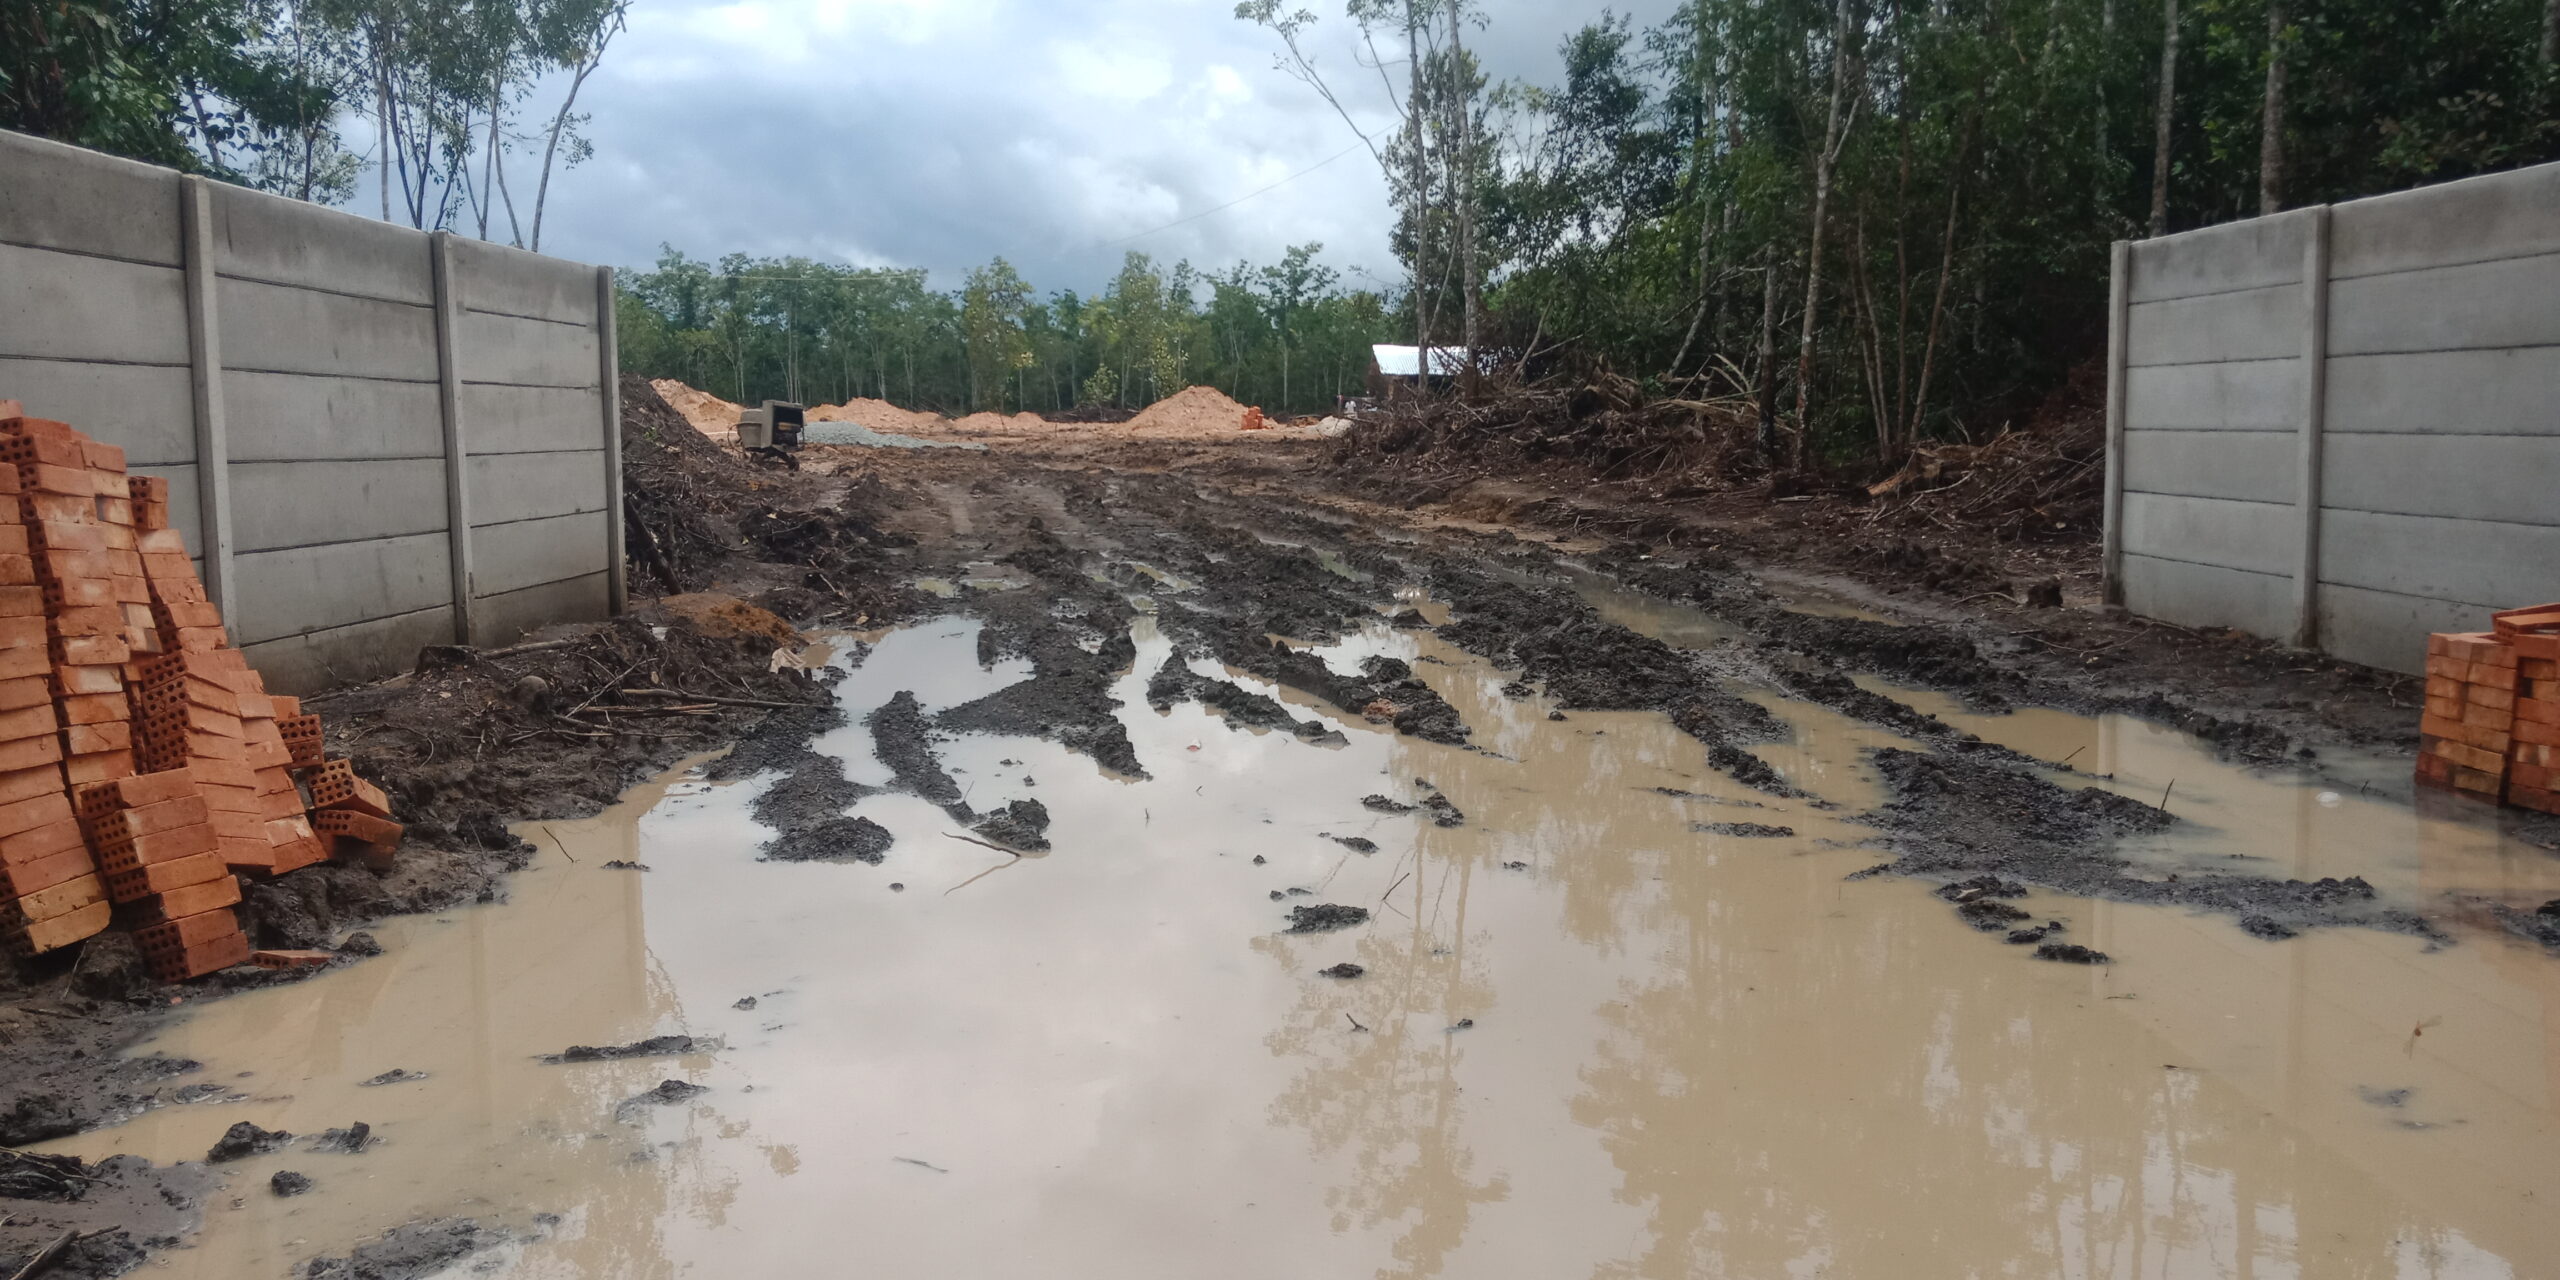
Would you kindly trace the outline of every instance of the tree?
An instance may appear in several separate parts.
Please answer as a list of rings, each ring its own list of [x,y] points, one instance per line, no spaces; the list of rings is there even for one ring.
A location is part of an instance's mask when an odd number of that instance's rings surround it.
[[[2155,238],[2164,234],[2167,228],[2173,113],[2179,43],[2178,0],[2164,0],[2164,25],[2155,126],[2154,163],[2148,233]]]
[[[1285,405],[1291,402],[1290,372],[1293,337],[1291,326],[1293,314],[1333,287],[1338,273],[1313,261],[1323,248],[1319,242],[1287,248],[1280,263],[1262,270],[1264,292],[1276,325],[1280,375],[1280,402]]]
[[[1033,292],[1011,265],[1000,256],[986,266],[970,271],[963,293],[962,311],[964,340],[967,346],[971,405],[978,407],[990,407],[1008,380],[1031,363],[1032,352],[1025,324]]]

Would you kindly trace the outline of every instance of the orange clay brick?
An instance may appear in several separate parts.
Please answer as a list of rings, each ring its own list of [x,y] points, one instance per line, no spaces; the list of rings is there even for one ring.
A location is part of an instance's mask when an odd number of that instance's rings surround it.
[[[0,679],[11,679],[49,676],[53,669],[49,652],[45,646],[13,649],[0,648]]]
[[[2511,782],[2517,785],[2546,791],[2560,788],[2560,775],[2555,775],[2554,771],[2537,765],[2523,763],[2510,760],[2505,774]]]
[[[31,921],[49,919],[107,901],[103,880],[93,872],[79,876],[55,886],[19,897],[13,905],[22,918]]]
[[[122,447],[94,440],[83,440],[86,465],[95,470],[124,474],[127,468],[127,454]]]
[[[324,967],[337,958],[335,952],[313,949],[273,949],[252,951],[249,962],[261,968],[279,970]]]
[[[73,817],[70,801],[63,793],[55,792],[0,806],[0,841],[17,834],[52,825]]]
[[[270,874],[280,875],[328,861],[331,855],[330,847],[315,836],[306,834],[270,847]]]
[[[148,605],[154,598],[153,588],[149,581],[139,575],[118,574],[110,578],[115,598],[119,603]],[[202,599],[203,593],[200,585],[195,589],[193,598]]]
[[[148,927],[135,933],[148,969],[156,979],[168,983],[186,981],[245,963],[252,949],[228,909],[223,909]],[[228,930],[195,941],[179,942],[170,940],[193,920],[214,916],[229,922]]]
[[[93,849],[100,868],[111,875],[163,862],[173,861],[210,851],[215,847],[214,829],[208,824],[197,825],[100,843]]]
[[[2494,798],[2501,794],[2504,788],[2503,774],[2495,772],[2467,769],[2458,769],[2455,778],[2456,789]]]
[[[109,904],[102,902],[44,922],[0,929],[0,946],[25,955],[42,954],[94,936],[105,929],[111,920],[112,910]]]
[[[2423,749],[2429,753],[2446,757],[2460,767],[2483,771],[2494,771],[2503,767],[2503,756],[2494,752],[2485,751],[2458,740],[2422,735]]]
[[[105,595],[106,584],[102,579],[98,584],[101,603],[87,603],[65,595],[58,601],[48,597],[46,602],[53,611],[53,633],[57,638],[65,636],[114,636],[120,639],[124,636],[124,610],[117,608],[114,599]]]
[[[49,683],[41,677],[21,677],[0,680],[0,710],[13,710],[53,702],[53,696]]]
[[[48,889],[86,875],[97,873],[97,866],[84,847],[74,847],[41,859],[16,865],[0,864],[0,892],[0,896],[21,897]]]
[[[2520,699],[2514,705],[2514,715],[2517,720],[2531,721],[2548,725],[2560,725],[2560,701],[2549,701],[2538,699]]]
[[[23,524],[0,522],[0,553],[23,556],[30,554],[32,545],[27,527]],[[5,521],[14,511],[6,504],[0,504],[0,521]]]
[[[85,469],[89,465],[80,438],[64,432],[39,435],[13,434],[0,437],[0,461],[10,464],[41,463],[59,467]]]
[[[45,521],[81,521],[94,519],[94,497],[90,495],[66,495],[51,493],[19,492],[17,502],[22,521],[30,524]]]
[[[274,716],[280,720],[304,715],[300,698],[284,695],[270,695],[275,705]]]
[[[57,638],[53,643],[56,660],[66,665],[116,666],[128,661],[131,656],[130,648],[119,635],[113,636],[69,636]]]
[[[2425,674],[2431,678],[2440,678],[2460,683],[2467,683],[2470,664],[2467,660],[2447,654],[2438,653],[2430,655],[2425,664]]]
[[[38,578],[33,560],[29,555],[0,553],[0,585],[25,585],[38,583]]]
[[[62,744],[58,735],[39,736],[0,744],[0,772],[29,769],[63,760]]]
[[[206,800],[202,795],[186,795],[136,808],[111,810],[88,820],[85,826],[89,839],[98,844],[129,840],[158,832],[208,823],[211,815]]]
[[[2473,697],[2482,689],[2513,691],[2521,677],[2513,667],[2499,667],[2484,663],[2471,663],[2465,678],[2473,688]]]
[[[136,927],[168,921],[213,910],[237,905],[242,900],[238,880],[226,874],[198,884],[184,886],[145,898],[133,905],[129,912],[130,920]]]
[[[130,750],[69,757],[63,764],[67,782],[75,787],[109,781],[139,772],[136,754]]]
[[[65,695],[121,695],[126,688],[121,674],[113,665],[56,664],[52,667],[58,690]]]
[[[66,783],[60,767],[55,763],[0,774],[0,804],[12,803],[47,794],[64,791]]]
[[[39,861],[82,846],[82,835],[76,818],[50,821],[0,838],[0,864],[20,866]]]
[[[200,758],[189,761],[185,767],[195,778],[199,784],[235,787],[254,791],[258,784],[255,771],[236,761]]]
[[[310,832],[320,835],[348,839],[363,843],[396,846],[403,838],[404,828],[401,824],[352,810],[342,809],[328,809],[312,813],[308,823]]]
[[[56,732],[60,726],[53,706],[50,701],[0,713],[0,742],[10,742]]]
[[[2508,803],[2547,814],[2560,815],[2560,793],[2523,788],[2510,788],[2506,796]]]
[[[64,732],[66,748],[74,757],[117,751],[129,751],[132,746],[130,727],[126,722],[112,721],[99,724],[67,727]]]
[[[2514,719],[2513,701],[2511,697],[2507,705],[2499,706],[2483,703],[2474,703],[2466,706],[2461,719],[2465,725],[2495,729],[2504,732]]]
[[[2446,636],[2445,653],[2471,663],[2481,663],[2512,668],[2518,659],[2513,647],[2500,637],[2492,633],[2454,633]]]
[[[258,813],[270,820],[298,817],[306,813],[307,807],[298,790],[288,783],[282,790],[268,791],[260,795]]]
[[[2466,705],[2460,698],[2451,698],[2430,696],[2424,700],[2422,716],[2457,723],[2462,718]]]
[[[117,872],[103,872],[110,898],[117,903],[130,903],[227,877],[226,865],[218,853],[209,852]]]
[[[140,808],[195,794],[197,782],[185,769],[140,774],[76,792],[75,805],[84,813],[99,813],[118,808]]]

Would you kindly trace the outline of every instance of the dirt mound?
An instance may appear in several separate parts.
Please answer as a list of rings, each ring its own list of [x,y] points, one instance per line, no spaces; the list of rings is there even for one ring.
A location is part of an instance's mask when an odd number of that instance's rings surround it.
[[[937,413],[910,411],[879,399],[857,398],[840,405],[823,405],[809,410],[805,416],[811,422],[851,422],[874,431],[889,433],[911,433],[922,430],[935,430],[946,426],[947,420]]]
[[[806,642],[804,638],[783,619],[768,611],[746,603],[733,596],[717,593],[696,593],[665,597],[658,605],[666,611],[691,623],[705,634],[717,637],[755,637],[765,639],[778,646],[795,647]]]
[[[949,424],[952,430],[962,432],[1004,432],[1008,433],[1046,430],[1050,424],[1038,415],[1026,412],[1008,416],[989,412],[978,412]]]
[[[1155,403],[1128,421],[1127,426],[1133,430],[1166,430],[1189,431],[1242,429],[1247,410],[1245,406],[1213,387],[1192,386]]]
[[[651,388],[672,408],[706,436],[723,441],[734,441],[741,407],[674,379],[659,379],[650,382]]]

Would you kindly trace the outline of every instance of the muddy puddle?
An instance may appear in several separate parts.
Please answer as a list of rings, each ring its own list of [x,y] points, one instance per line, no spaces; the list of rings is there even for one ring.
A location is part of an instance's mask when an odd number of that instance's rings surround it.
[[[2035,893],[2020,905],[2118,960],[2102,968],[2045,963],[1968,927],[1919,881],[1843,878],[1880,858],[1853,815],[1880,797],[1862,751],[1894,736],[1770,693],[1794,741],[1754,749],[1811,797],[1774,798],[1705,768],[1700,744],[1653,714],[1570,713],[1498,693],[1509,676],[1425,634],[1378,624],[1325,654],[1338,670],[1371,653],[1403,658],[1460,711],[1481,751],[1405,739],[1239,673],[1209,670],[1343,731],[1341,746],[1236,729],[1192,703],[1152,713],[1142,691],[1169,648],[1143,619],[1119,714],[1152,778],[1122,779],[1046,740],[968,736],[940,755],[977,810],[1031,797],[1054,816],[1046,856],[1014,858],[965,841],[941,809],[895,792],[854,805],[897,837],[882,865],[760,862],[751,805],[772,778],[716,785],[680,769],[596,820],[525,827],[543,852],[502,903],[384,926],[385,956],[312,981],[206,1005],[144,1048],[196,1058],[241,1100],[168,1108],[55,1148],[191,1160],[237,1119],[307,1134],[364,1120],[379,1142],[353,1156],[295,1149],[238,1162],[199,1239],[159,1269],[180,1276],[269,1277],[415,1217],[475,1216],[520,1238],[451,1272],[521,1277],[836,1274],[1098,1277],[1303,1276],[2535,1276],[2560,1257],[2560,962],[2476,929],[2449,945],[2348,928],[2267,944],[2218,917]],[[2406,892],[2546,883],[2551,868],[2464,821],[2416,817],[2403,796],[2341,795],[2199,766],[2194,745],[2124,724],[2021,716],[1963,726],[2139,790],[2163,772],[2213,821],[2158,857],[2243,856],[2295,874],[2402,875]],[[1030,676],[1027,662],[977,663],[977,623],[951,618],[884,635],[838,689],[855,723],[817,740],[856,783],[887,783],[860,717],[902,690],[948,708]],[[538,1055],[677,1032],[722,1042],[693,1055],[551,1066]],[[1293,906],[1359,906],[1370,919],[1337,932],[1288,933]],[[1370,794],[1409,804],[1444,796],[1462,824],[1363,807]],[[669,1079],[706,1090],[673,1102],[632,1102]],[[266,1189],[281,1168],[317,1184],[293,1200]],[[395,1067],[426,1079],[366,1086]]]

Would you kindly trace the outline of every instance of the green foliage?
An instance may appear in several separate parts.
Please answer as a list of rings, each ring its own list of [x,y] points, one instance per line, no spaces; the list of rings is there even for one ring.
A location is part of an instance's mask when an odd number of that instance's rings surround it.
[[[1850,0],[1843,23],[1835,0],[1690,0],[1651,30],[1607,13],[1561,40],[1551,78],[1489,86],[1433,36],[1449,1],[1351,0],[1343,11],[1375,51],[1415,30],[1419,85],[1384,87],[1405,120],[1380,157],[1397,213],[1394,244],[1439,343],[1456,340],[1451,224],[1463,196],[1474,196],[1489,304],[1488,342],[1548,352],[1690,394],[1756,394],[1765,365],[1772,403],[1793,407],[1799,325],[1818,293],[1807,433],[1818,452],[1893,454],[1924,437],[1994,430],[2033,412],[2102,348],[2108,246],[2148,222],[2164,11],[2160,0]],[[2266,0],[2182,0],[2168,208],[2171,231],[2257,215],[2268,59],[2286,59],[2280,197],[2286,206],[2343,200],[2560,157],[2560,69],[2542,49],[2549,0],[2289,0],[2272,50]],[[1236,11],[1282,41],[1281,69],[1336,99],[1309,55],[1315,13],[1255,2]],[[1846,110],[1823,227],[1822,280],[1806,281],[1835,64],[1842,69]],[[1458,157],[1457,119],[1483,120],[1472,165]],[[1764,298],[1775,297],[1773,359],[1758,357]]]
[[[798,259],[725,258],[711,265],[666,248],[652,270],[622,275],[618,308],[622,367],[631,372],[678,379],[744,404],[772,397],[812,403],[871,397],[918,409],[1059,411],[1085,404],[1139,407],[1195,383],[1207,383],[1280,414],[1330,411],[1337,397],[1362,391],[1372,343],[1392,340],[1398,320],[1378,293],[1339,288],[1339,273],[1318,261],[1320,244],[1289,248],[1279,263],[1259,269],[1243,264],[1204,278],[1185,262],[1163,270],[1147,254],[1131,253],[1103,293],[1091,300],[1066,290],[1042,299],[1002,257],[970,272],[954,295],[930,290],[923,271],[850,268]]]

